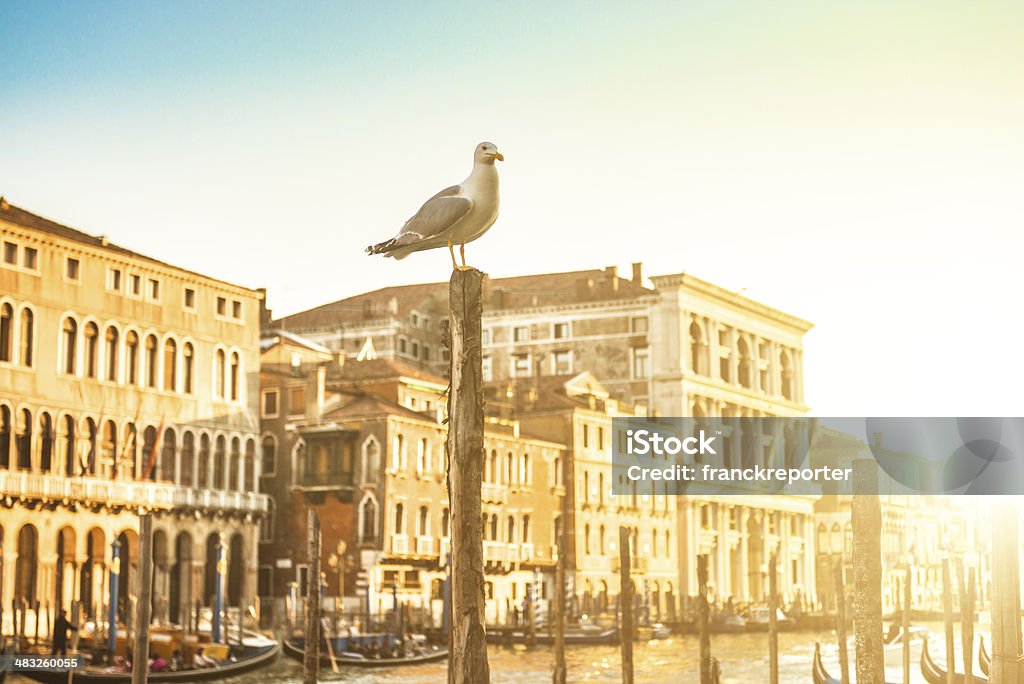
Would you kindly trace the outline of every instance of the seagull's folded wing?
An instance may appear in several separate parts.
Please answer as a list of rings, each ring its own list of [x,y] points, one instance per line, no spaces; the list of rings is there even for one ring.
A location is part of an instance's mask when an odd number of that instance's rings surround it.
[[[459,186],[453,186],[440,192],[427,201],[414,216],[406,222],[395,241],[396,245],[407,245],[431,238],[441,238],[471,210],[473,202],[469,198],[458,196]]]

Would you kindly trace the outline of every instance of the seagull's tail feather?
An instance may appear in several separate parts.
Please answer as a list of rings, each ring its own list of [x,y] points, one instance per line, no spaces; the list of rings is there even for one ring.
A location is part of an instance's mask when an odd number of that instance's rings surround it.
[[[390,250],[396,246],[397,239],[392,238],[383,242],[368,246],[365,251],[369,255],[383,254],[387,255]]]

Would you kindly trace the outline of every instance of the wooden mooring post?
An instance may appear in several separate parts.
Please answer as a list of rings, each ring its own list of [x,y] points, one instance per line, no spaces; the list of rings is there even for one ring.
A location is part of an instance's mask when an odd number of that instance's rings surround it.
[[[308,564],[307,577],[304,637],[303,684],[316,684],[318,680],[320,653],[320,608],[321,604],[320,569],[320,557],[321,535],[320,523],[317,511],[310,506],[307,518],[307,560]]]
[[[131,684],[145,684],[148,680],[149,658],[149,631],[152,600],[153,576],[153,522],[151,513],[140,514],[139,549],[140,585],[136,616],[134,623],[134,636]]]
[[[872,459],[854,460],[854,494],[852,498],[853,557],[854,575],[854,621],[856,656],[856,680],[858,684],[881,684],[884,680],[884,657],[882,613],[881,512],[878,490],[878,464]]]
[[[769,577],[768,633],[769,641],[769,684],[779,684],[778,621],[777,617],[778,603],[778,583],[777,554],[773,553],[770,558],[768,567]]]
[[[619,637],[620,643],[623,684],[633,684],[634,680],[633,651],[633,592],[630,563],[631,559],[630,539],[631,535],[630,530],[624,526],[619,528],[620,586],[619,600],[621,612],[620,633]]]
[[[901,618],[902,625],[903,675],[904,684],[910,684],[911,680],[911,663],[910,648],[911,644],[910,631],[910,616],[912,601],[912,566],[908,562],[905,572],[905,576],[903,586],[903,608]]]
[[[961,622],[962,654],[964,667],[964,684],[974,684],[973,667],[974,630],[975,592],[975,572],[973,568],[969,568],[969,575],[961,561],[958,569]]]
[[[448,674],[448,684],[489,684],[490,676],[484,622],[484,607],[483,542],[481,492],[484,455],[484,411],[481,346],[482,342],[482,294],[483,274],[476,269],[456,270],[451,275],[449,293],[450,315],[449,323],[450,385],[448,401],[449,426],[446,443],[448,493],[452,524],[452,618]]]
[[[840,672],[840,684],[850,684],[849,660],[846,628],[847,624],[845,580],[844,579],[844,560],[839,558],[833,568],[833,582],[836,594],[837,619],[836,628],[839,652]]]
[[[943,599],[945,646],[947,669],[947,684],[956,684],[955,667],[954,623],[953,614],[953,595],[950,568],[950,562],[948,558],[942,558],[941,572]]]
[[[564,539],[566,526],[566,516],[562,515],[562,531],[556,541],[558,548],[558,556],[556,570],[555,593],[555,614],[554,659],[553,684],[566,684],[567,672],[565,653],[566,594],[566,581],[565,568],[566,564]],[[565,510],[563,499],[562,511]]]
[[[714,684],[714,676],[712,663],[710,637],[710,607],[708,601],[707,587],[708,579],[707,557],[700,554],[697,559],[698,595],[698,621],[700,668],[700,684]]]
[[[991,595],[992,657],[990,677],[993,684],[1016,684],[1018,680],[1018,651],[1020,640],[1020,612],[1018,588],[1019,566],[1018,550],[1019,538],[1017,511],[1015,505],[1001,503],[995,506],[992,529],[992,576]]]

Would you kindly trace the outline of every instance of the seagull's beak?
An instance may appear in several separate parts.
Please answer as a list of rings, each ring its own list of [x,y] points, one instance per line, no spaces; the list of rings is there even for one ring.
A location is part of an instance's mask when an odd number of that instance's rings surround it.
[[[496,152],[492,155],[494,160],[504,161],[504,156],[500,152]]]

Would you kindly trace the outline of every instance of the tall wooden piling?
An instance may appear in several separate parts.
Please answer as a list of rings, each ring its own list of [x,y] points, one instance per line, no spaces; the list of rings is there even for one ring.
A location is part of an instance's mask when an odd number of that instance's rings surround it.
[[[304,638],[303,684],[316,684],[318,680],[320,653],[320,608],[321,604],[320,569],[320,557],[321,533],[319,516],[311,506],[308,510],[307,529],[307,560],[308,564],[307,577]]]
[[[941,569],[945,641],[945,645],[947,669],[947,684],[955,684],[956,680],[955,671],[955,656],[953,606],[953,596],[949,558],[943,558]]]
[[[483,274],[476,269],[456,270],[452,274],[449,287],[450,388],[448,400],[449,428],[446,443],[449,504],[452,522],[452,620],[448,675],[448,684],[489,684],[490,678],[484,623],[484,591],[481,492],[484,451],[484,412],[481,345],[482,297]]]
[[[565,655],[566,590],[565,565],[566,565],[565,552],[566,546],[564,542],[565,532],[567,526],[564,514],[561,518],[562,524],[561,533],[556,541],[558,548],[558,556],[556,570],[555,595],[555,619],[554,656],[555,662],[553,674],[553,684],[566,684],[567,670]],[[564,499],[562,509],[564,513]]]
[[[964,670],[964,684],[974,684],[973,667],[975,593],[975,579],[974,568],[969,569],[969,579],[965,567],[961,561],[958,569],[961,623],[962,651]]]
[[[990,670],[991,681],[998,684],[1016,684],[1018,677],[1019,614],[1020,610],[1017,585],[1019,573],[1018,545],[1019,541],[1018,519],[1016,509],[1012,504],[1000,503],[994,509],[992,531],[992,583],[991,588],[992,660]]]
[[[833,582],[836,594],[837,614],[836,630],[838,639],[840,670],[840,684],[850,684],[849,660],[846,628],[847,624],[845,580],[844,579],[844,564],[842,558],[839,558],[833,568]]]
[[[768,627],[769,647],[769,684],[778,684],[779,680],[778,622],[777,616],[778,604],[778,581],[777,556],[774,552],[770,558],[768,567],[769,577]]]
[[[903,586],[903,607],[901,619],[902,624],[903,676],[904,684],[910,684],[911,678],[911,663],[910,648],[911,644],[910,631],[910,618],[913,586],[912,581],[912,567],[908,562],[905,572],[905,576]]]
[[[698,622],[700,666],[700,684],[714,684],[714,677],[711,653],[710,634],[710,610],[707,591],[708,576],[707,559],[706,555],[699,555],[697,559],[698,593]]]
[[[854,574],[854,621],[856,656],[856,681],[860,684],[881,684],[884,679],[884,663],[882,614],[881,511],[878,493],[878,464],[872,459],[860,459],[854,462],[854,494],[852,498],[853,554]]]
[[[145,684],[148,680],[149,654],[149,631],[152,600],[153,576],[153,523],[151,514],[145,513],[140,516],[139,552],[140,578],[139,596],[135,622],[132,667],[132,684]]]
[[[633,684],[634,680],[633,653],[633,593],[630,564],[631,558],[630,540],[631,534],[629,529],[623,526],[619,528],[620,576],[620,600],[621,618],[619,635],[623,678],[623,684]]]

